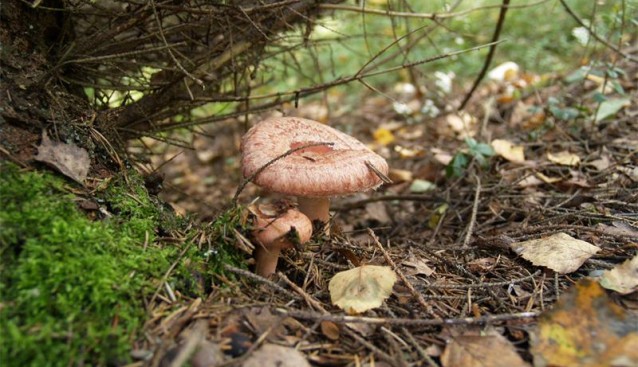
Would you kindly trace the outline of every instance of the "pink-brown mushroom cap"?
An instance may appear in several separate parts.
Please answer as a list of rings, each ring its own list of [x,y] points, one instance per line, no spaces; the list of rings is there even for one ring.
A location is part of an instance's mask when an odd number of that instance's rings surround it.
[[[270,161],[292,149],[315,143],[332,143],[332,145],[319,145],[297,151],[273,163],[254,178],[254,183],[273,192],[304,197],[324,197],[344,195],[365,191],[378,187],[383,181],[367,166],[366,161],[383,174],[387,174],[388,166],[385,160],[356,139],[333,128],[311,120],[295,117],[268,118],[257,124],[244,135],[241,146],[243,175],[248,178]]]
[[[279,255],[282,249],[292,248],[297,244],[302,244],[306,242],[311,238],[312,232],[312,224],[309,218],[297,210],[292,208],[288,208],[283,211],[277,210],[275,205],[258,205],[251,210],[255,216],[253,235],[258,243],[254,253],[255,259],[255,272],[262,276],[269,276],[276,271]],[[297,238],[291,238],[291,234],[297,236]]]
[[[287,209],[284,213],[271,217],[265,215],[260,212],[255,218],[255,230],[252,232],[256,240],[267,249],[275,246],[282,249],[293,248],[294,244],[287,236],[291,230],[295,229],[300,244],[307,242],[311,238],[312,232],[312,223],[305,215],[294,209]]]

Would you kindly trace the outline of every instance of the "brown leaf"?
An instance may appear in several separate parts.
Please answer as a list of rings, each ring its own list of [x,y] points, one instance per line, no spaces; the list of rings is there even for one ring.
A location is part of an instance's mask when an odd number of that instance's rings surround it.
[[[340,335],[340,330],[339,326],[335,323],[330,321],[325,320],[320,323],[320,327],[323,334],[325,336],[329,339],[335,341],[339,339]]]
[[[529,366],[516,352],[512,344],[500,335],[491,335],[489,336],[464,336],[454,337],[447,346],[441,357],[441,361],[444,367],[483,367],[487,366],[494,367],[518,367]]]
[[[579,366],[583,367],[596,366],[634,366],[638,365],[638,319],[610,300],[602,287],[597,283],[589,279],[582,279],[568,292],[561,297],[552,310],[541,315],[536,331],[532,333],[532,349],[535,366]]]
[[[435,271],[435,270],[428,266],[424,260],[420,259],[413,255],[411,255],[410,258],[402,263],[405,266],[413,268],[407,274],[414,275],[422,274],[428,276],[432,275]]]
[[[90,164],[89,154],[86,150],[75,145],[52,141],[44,130],[42,137],[42,141],[38,148],[38,153],[35,157],[36,160],[46,163],[57,169],[63,174],[81,184],[83,183],[87,176]]]
[[[564,274],[570,273],[576,270],[588,259],[601,249],[587,242],[576,239],[564,233],[558,233],[551,236],[538,239],[521,242],[517,242],[510,245],[512,250],[527,260],[531,261],[534,265],[547,267],[559,273]]]

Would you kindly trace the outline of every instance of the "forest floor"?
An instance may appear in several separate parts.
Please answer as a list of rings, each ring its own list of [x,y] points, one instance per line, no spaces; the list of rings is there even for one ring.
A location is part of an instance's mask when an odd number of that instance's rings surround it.
[[[635,297],[638,241],[638,77],[637,64],[617,62],[614,67],[556,76],[542,76],[519,72],[506,73],[503,80],[486,80],[474,95],[466,114],[448,113],[465,94],[460,87],[447,94],[403,84],[390,93],[394,99],[371,93],[356,107],[327,109],[315,102],[283,109],[290,115],[316,119],[355,136],[388,160],[392,182],[373,192],[333,199],[333,237],[314,238],[303,250],[285,252],[276,274],[268,280],[230,266],[234,279],[220,277],[205,300],[165,295],[145,328],[148,338],[135,346],[140,350],[156,350],[152,358],[136,364],[178,365],[189,358],[191,365],[302,366],[295,358],[301,357],[316,366],[444,366],[603,365],[626,366],[638,361],[635,343],[638,339],[638,303]],[[240,181],[239,144],[245,125],[234,120],[199,129],[192,137],[193,150],[146,141],[153,153],[151,161],[165,176],[163,198],[180,213],[197,213],[202,224],[212,221],[228,207]],[[328,284],[335,273],[365,265],[390,266],[399,279],[381,307],[350,316],[332,304]],[[238,198],[245,206],[258,197],[261,203],[275,198],[250,183]],[[325,97],[334,107],[342,96],[329,91]],[[441,111],[435,117],[425,100],[432,99]],[[251,125],[267,115],[251,117]]]

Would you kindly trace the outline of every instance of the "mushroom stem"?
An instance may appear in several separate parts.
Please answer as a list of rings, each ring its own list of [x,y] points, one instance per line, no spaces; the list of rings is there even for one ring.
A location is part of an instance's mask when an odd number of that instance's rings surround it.
[[[256,246],[254,255],[256,260],[255,273],[259,275],[264,277],[268,277],[274,273],[275,273],[281,249],[277,246],[267,249],[262,246]]]
[[[318,220],[324,223],[328,223],[330,219],[330,215],[329,211],[330,201],[328,197],[297,197],[298,207],[299,211],[306,215],[311,221]]]

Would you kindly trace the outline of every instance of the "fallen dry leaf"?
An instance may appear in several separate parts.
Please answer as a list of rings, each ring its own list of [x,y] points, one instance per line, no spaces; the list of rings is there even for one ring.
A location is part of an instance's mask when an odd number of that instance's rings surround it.
[[[560,165],[567,166],[577,166],[580,162],[580,157],[574,154],[567,151],[562,151],[555,154],[548,152],[547,157],[550,162]]]
[[[458,134],[460,138],[470,137],[476,134],[476,125],[478,120],[473,116],[467,113],[462,112],[458,114],[450,114],[446,116],[446,121],[448,125],[454,132]]]
[[[589,279],[581,279],[569,292],[563,294],[552,310],[541,314],[537,328],[531,335],[532,346],[531,350],[534,358],[534,365],[539,367],[552,366],[634,366],[638,365],[638,319],[610,300],[601,285]]]
[[[272,340],[285,337],[286,330],[283,324],[282,317],[271,313],[269,308],[265,307],[262,308],[257,307],[246,310],[244,317],[246,318],[246,320],[252,327],[257,334],[262,335],[268,333],[268,339]]]
[[[397,279],[396,275],[390,267],[382,266],[364,265],[359,267],[338,273],[329,281],[329,290],[333,304],[343,309],[350,314],[357,314],[380,306],[385,299],[390,296],[393,286]]]
[[[424,274],[422,275],[428,276],[432,275],[435,271],[435,270],[428,266],[425,261],[422,260],[411,254],[410,258],[402,263],[405,266],[412,268],[412,269],[408,271],[408,274],[413,275]]]
[[[380,145],[385,146],[395,141],[395,137],[391,131],[385,128],[379,128],[373,132],[373,137],[376,143]]]
[[[419,156],[425,155],[425,151],[421,148],[409,148],[396,145],[394,148],[395,152],[397,152],[402,159],[409,158],[413,158]]]
[[[600,248],[584,241],[576,239],[564,233],[558,233],[551,236],[533,240],[513,243],[509,246],[512,250],[527,260],[538,266],[544,266],[553,270],[561,274],[567,274],[575,271],[588,259],[601,249]]]
[[[415,179],[411,184],[409,188],[410,192],[415,193],[422,193],[436,189],[436,185],[433,183],[429,181],[421,179]]]
[[[615,291],[621,294],[628,294],[638,290],[638,254],[631,259],[628,260],[612,269],[605,272],[600,280],[600,284],[605,288]]]
[[[83,183],[87,176],[90,164],[90,160],[88,152],[84,149],[72,144],[68,144],[60,142],[55,142],[50,139],[44,130],[42,137],[42,141],[38,148],[38,153],[35,157],[36,160],[49,164],[58,170],[63,174],[79,183]]]
[[[609,153],[607,151],[605,154],[601,155],[601,157],[588,163],[588,165],[592,166],[593,167],[597,170],[599,171],[603,171],[607,169],[611,166],[611,162]]]
[[[432,148],[431,151],[433,154],[434,161],[435,160],[441,164],[446,166],[451,162],[453,158],[453,154],[450,153],[446,151],[444,151],[438,148]]]
[[[544,184],[551,184],[559,182],[563,179],[559,177],[550,177],[543,174],[544,173],[536,172],[534,174],[526,177],[518,182],[518,186],[523,187],[529,187],[538,186]]]
[[[628,177],[634,182],[638,182],[638,167],[631,167],[619,166],[615,168],[624,174]]]
[[[390,216],[388,213],[387,208],[384,202],[379,201],[373,202],[366,204],[366,211],[367,215],[366,219],[379,221],[378,222],[381,224],[389,223],[391,220]]]
[[[202,367],[215,366],[224,363],[224,354],[220,345],[207,340],[204,340],[199,343],[196,350],[190,360],[190,365],[193,367]]]
[[[491,142],[491,145],[494,150],[496,154],[502,157],[511,162],[517,163],[521,163],[525,161],[524,150],[523,146],[514,145],[514,144],[506,140],[502,139],[496,139]]]
[[[390,169],[388,173],[388,177],[395,183],[406,182],[412,181],[413,177],[413,175],[412,171],[400,169]]]
[[[500,335],[491,335],[489,336],[459,336],[452,339],[445,349],[441,357],[441,362],[444,367],[483,367],[487,366],[496,367],[512,367],[529,366],[516,352],[512,344]]]
[[[255,351],[241,366],[246,367],[310,367],[309,363],[301,352],[296,349],[273,344],[265,344]]]
[[[599,223],[596,228],[612,235],[629,236],[638,238],[638,227],[625,222],[623,221],[617,220],[611,222],[611,226],[607,225],[603,223]]]
[[[325,336],[329,339],[335,341],[339,339],[340,337],[340,330],[339,326],[335,323],[330,321],[325,320],[320,323],[320,327],[323,335]]]

